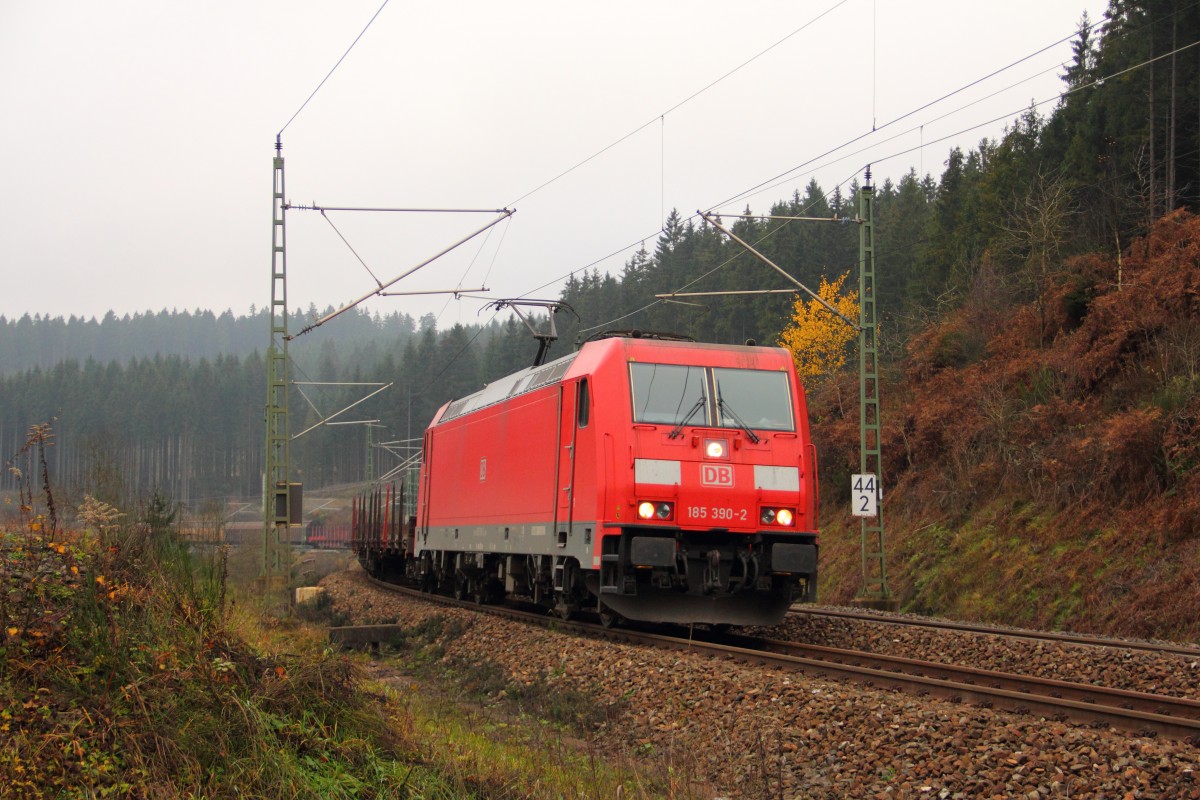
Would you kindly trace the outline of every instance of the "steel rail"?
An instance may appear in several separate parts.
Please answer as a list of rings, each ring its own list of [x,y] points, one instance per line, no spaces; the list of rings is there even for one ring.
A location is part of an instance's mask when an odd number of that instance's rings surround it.
[[[966,702],[981,707],[1099,726],[1109,726],[1140,735],[1168,737],[1200,745],[1200,701],[922,661],[738,635],[723,635],[691,630],[685,635],[670,635],[625,628],[609,628],[577,620],[568,621],[539,612],[533,613],[502,606],[487,606],[371,579],[375,586],[423,600],[481,611],[517,621],[582,635],[691,652],[796,671],[826,679],[856,681],[868,687],[890,689],[923,696],[931,695],[956,703]],[[404,626],[393,625],[330,627],[330,641],[345,646],[370,646],[403,638]]]
[[[726,642],[745,648],[868,667],[894,672],[932,677],[968,685],[1018,692],[1024,695],[1043,695],[1056,699],[1066,699],[1094,705],[1200,720],[1200,700],[1121,689],[1093,684],[1081,684],[1050,678],[1017,674],[908,658],[763,638],[727,634],[721,638]]]
[[[808,607],[794,607],[788,613],[797,615],[821,616],[882,624],[958,631],[1037,641],[1051,641],[1097,647],[1104,647],[1188,656],[1200,658],[1200,647],[1184,645],[1134,641],[1060,632],[1044,632],[949,621],[880,616],[876,614]]]

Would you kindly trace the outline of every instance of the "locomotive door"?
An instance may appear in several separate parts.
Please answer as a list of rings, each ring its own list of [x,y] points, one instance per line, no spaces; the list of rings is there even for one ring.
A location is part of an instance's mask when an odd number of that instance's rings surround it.
[[[578,383],[564,383],[559,384],[559,407],[558,464],[556,475],[555,527],[557,546],[561,548],[566,547],[572,519],[572,514],[574,487],[574,472],[576,441],[576,396]]]

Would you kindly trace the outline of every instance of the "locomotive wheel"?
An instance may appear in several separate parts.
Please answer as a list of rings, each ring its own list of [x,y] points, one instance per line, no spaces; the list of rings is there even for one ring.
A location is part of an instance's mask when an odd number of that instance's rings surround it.
[[[437,584],[437,577],[434,571],[432,561],[428,553],[423,553],[420,562],[420,588],[423,593],[432,593],[436,590]]]
[[[576,611],[576,606],[560,593],[555,599],[555,605],[553,611],[554,615],[563,620],[568,621],[572,619]]]
[[[579,609],[576,593],[576,579],[577,567],[573,561],[567,561],[562,567],[564,573],[562,579],[562,589],[554,594],[554,614],[564,620],[570,620]]]
[[[452,593],[455,600],[464,600],[468,595],[468,582],[465,577],[456,575],[453,580],[453,588]]]
[[[505,590],[502,583],[497,579],[493,577],[486,577],[474,584],[474,594],[475,602],[479,604],[493,604],[502,602],[505,597]]]
[[[624,618],[607,606],[601,605],[598,614],[601,625],[605,628],[611,629],[620,625]]]

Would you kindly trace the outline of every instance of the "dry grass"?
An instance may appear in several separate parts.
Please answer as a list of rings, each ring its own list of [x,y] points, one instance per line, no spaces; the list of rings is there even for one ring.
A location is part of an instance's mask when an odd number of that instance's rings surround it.
[[[63,532],[46,512],[49,490],[38,493],[26,483],[16,501],[0,507],[0,735],[0,794],[5,797],[268,798],[632,798],[697,796],[675,772],[630,761],[607,764],[598,746],[565,733],[578,709],[567,698],[521,697],[526,712],[498,718],[478,701],[482,674],[462,668],[443,673],[419,692],[364,678],[365,658],[331,651],[320,610],[312,622],[261,604],[255,590],[255,550],[204,549],[193,555],[170,531],[129,517],[92,497],[81,507],[76,532]],[[423,645],[410,654],[413,670],[421,669],[436,638],[452,631],[416,632]]]
[[[1041,314],[1034,304],[997,309],[990,297],[977,298],[912,339],[908,359],[883,387],[885,520],[889,531],[889,583],[906,608],[946,615],[1131,635],[1193,639],[1200,635],[1200,600],[1194,591],[1196,550],[1200,545],[1200,228],[1200,219],[1180,211],[1158,222],[1147,241],[1135,245],[1126,261],[1123,284],[1117,285],[1115,264],[1093,256],[1073,261],[1041,300]],[[812,429],[821,449],[824,513],[822,598],[834,602],[848,601],[860,587],[857,521],[841,511],[848,500],[844,477],[858,468],[858,420],[853,407],[839,405],[839,396],[854,396],[853,378],[814,393],[811,406],[819,421]]]

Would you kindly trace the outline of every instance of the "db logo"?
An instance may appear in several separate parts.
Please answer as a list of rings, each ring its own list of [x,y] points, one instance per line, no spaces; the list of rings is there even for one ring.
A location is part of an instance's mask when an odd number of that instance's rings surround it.
[[[734,483],[733,467],[729,465],[713,465],[705,464],[701,466],[701,485],[713,486],[732,487]]]

